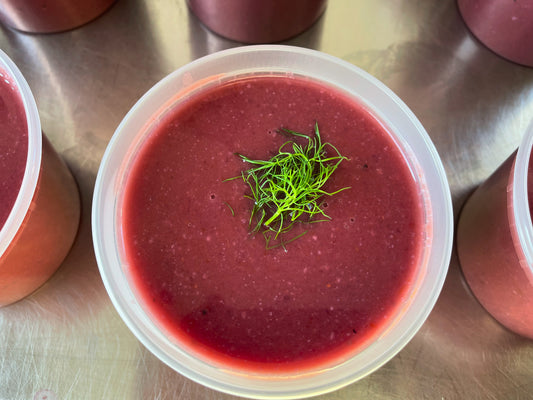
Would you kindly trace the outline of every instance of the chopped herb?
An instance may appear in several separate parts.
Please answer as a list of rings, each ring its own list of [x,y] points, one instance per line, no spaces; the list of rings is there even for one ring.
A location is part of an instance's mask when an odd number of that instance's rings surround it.
[[[233,217],[234,215],[235,217],[235,213],[233,209],[229,203],[228,202],[224,202],[224,203],[229,209]]]
[[[267,248],[282,246],[286,251],[285,244],[302,236],[305,232],[287,241],[282,240],[279,236],[291,230],[296,222],[321,222],[330,219],[323,209],[320,199],[324,196],[331,196],[349,187],[345,187],[332,192],[327,192],[322,189],[324,185],[342,161],[347,159],[330,142],[322,143],[317,122],[315,123],[314,138],[285,128],[281,128],[278,132],[296,137],[295,140],[289,140],[280,147],[277,154],[269,160],[253,160],[241,154],[236,154],[244,161],[252,165],[252,168],[242,172],[241,177],[249,186],[252,194],[244,196],[254,201],[249,222],[253,232],[262,232],[267,242]],[[307,146],[302,146],[296,142],[296,138],[302,138],[307,139]],[[271,245],[271,241],[281,239],[281,244]],[[328,155],[326,150],[332,150],[332,154]],[[318,216],[322,219],[314,219]],[[236,177],[228,180],[240,178]]]

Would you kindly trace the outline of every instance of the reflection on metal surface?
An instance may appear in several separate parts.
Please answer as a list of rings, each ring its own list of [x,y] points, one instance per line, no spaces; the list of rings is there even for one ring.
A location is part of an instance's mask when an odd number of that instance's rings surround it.
[[[16,62],[30,84],[40,110],[43,128],[66,160],[80,185],[83,206],[82,225],[74,247],[61,268],[44,287],[28,298],[0,311],[0,399],[27,400],[47,391],[60,399],[237,399],[202,387],[176,374],[144,349],[118,317],[104,288],[94,258],[89,224],[92,190],[100,159],[112,134],[130,107],[155,83],[175,69],[202,55],[241,44],[218,37],[192,18],[184,1],[144,0],[120,0],[100,18],[76,30],[52,35],[30,35],[0,28],[0,47]],[[454,0],[392,0],[385,2],[358,0],[331,0],[322,18],[307,31],[285,43],[318,49],[346,60],[370,72],[396,92],[422,121],[442,157],[450,182],[456,213],[472,189],[487,178],[517,146],[533,115],[533,70],[502,59],[476,41],[463,23]],[[527,399],[533,392],[533,342],[510,333],[493,320],[475,300],[464,283],[457,261],[453,256],[444,289],[429,319],[407,347],[385,366],[361,381],[320,399],[389,398],[484,399]]]
[[[35,395],[33,399],[36,400],[57,400],[57,396],[56,395],[52,390],[45,389],[43,390],[39,390]]]

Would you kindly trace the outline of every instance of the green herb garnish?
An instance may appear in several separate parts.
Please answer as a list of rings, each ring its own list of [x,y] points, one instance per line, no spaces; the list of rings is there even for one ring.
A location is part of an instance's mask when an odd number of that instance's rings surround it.
[[[224,203],[229,209],[233,217],[234,215],[235,217],[235,213],[233,209],[229,203],[225,202]]]
[[[330,143],[322,143],[317,122],[315,123],[314,138],[285,128],[281,128],[278,132],[297,137],[306,139],[308,144],[304,147],[293,140],[285,142],[279,149],[277,154],[269,160],[253,160],[241,154],[237,154],[241,159],[255,167],[242,172],[241,177],[248,185],[251,191],[251,195],[244,195],[255,202],[250,217],[250,223],[253,232],[263,232],[267,243],[267,248],[278,247],[269,245],[271,239],[280,239],[280,235],[287,233],[297,221],[308,222],[320,222],[331,218],[324,212],[320,201],[323,195],[330,196],[348,188],[348,186],[330,193],[321,189],[342,161],[347,159]],[[327,150],[334,150],[332,155],[327,155]],[[305,232],[290,240],[291,241],[302,236]],[[325,217],[317,220],[316,216]],[[281,242],[282,246],[289,241]]]

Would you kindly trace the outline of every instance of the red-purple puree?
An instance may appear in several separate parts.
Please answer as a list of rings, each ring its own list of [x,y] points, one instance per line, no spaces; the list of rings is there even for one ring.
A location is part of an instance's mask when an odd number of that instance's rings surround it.
[[[25,170],[28,148],[28,131],[26,117],[24,108],[20,94],[12,79],[4,70],[0,69],[0,229],[3,227],[12,209],[20,189]]]
[[[271,76],[243,79],[207,90],[172,110],[153,131],[141,150],[127,179],[122,218],[125,251],[134,285],[146,306],[162,326],[192,350],[230,366],[254,370],[279,371],[301,370],[325,365],[358,350],[382,329],[405,299],[418,270],[423,238],[421,196],[402,154],[383,125],[363,106],[338,90],[301,78]],[[296,231],[307,230],[307,234],[282,248],[266,249],[263,235],[250,235],[249,218],[253,202],[243,196],[250,190],[242,180],[223,181],[249,168],[235,153],[241,153],[253,159],[270,159],[288,138],[276,132],[281,127],[312,135],[317,120],[323,142],[332,142],[349,161],[343,161],[325,186],[329,192],[347,186],[352,188],[325,199],[324,209],[332,221],[297,226]]]

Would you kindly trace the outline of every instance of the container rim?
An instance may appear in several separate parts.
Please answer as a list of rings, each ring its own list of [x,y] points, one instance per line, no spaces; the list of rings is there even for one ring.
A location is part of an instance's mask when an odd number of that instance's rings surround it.
[[[529,204],[528,185],[528,173],[533,145],[533,120],[527,128],[523,138],[518,148],[513,168],[512,177],[512,185],[510,193],[512,193],[512,217],[511,226],[515,227],[516,231],[513,237],[521,265],[529,279],[533,284],[533,226]]]
[[[3,227],[0,231],[0,259],[15,237],[27,214],[34,196],[40,175],[42,146],[42,136],[40,120],[36,103],[30,88],[23,75],[13,61],[9,58],[7,54],[0,50],[0,70],[4,70],[14,82],[20,94],[25,111],[28,131],[28,152],[26,162],[25,171],[20,189],[12,209]]]
[[[97,261],[104,284],[113,303],[124,321],[136,336],[148,349],[169,366],[188,378],[219,391],[250,398],[297,398],[313,396],[335,390],[364,377],[387,362],[404,347],[420,328],[433,308],[444,283],[451,255],[453,240],[453,215],[450,191],[442,162],[429,136],[413,113],[394,93],[378,80],[352,64],[318,51],[283,45],[255,45],[235,48],[218,52],[193,61],[170,74],[150,89],[128,113],[118,127],[106,150],[97,176],[93,200],[92,217],[93,239]],[[302,73],[351,92],[375,92],[374,98],[369,99],[363,95],[357,96],[393,130],[402,132],[402,145],[417,154],[416,162],[425,168],[415,171],[416,178],[426,182],[421,189],[432,204],[427,217],[431,219],[431,238],[427,258],[427,270],[418,289],[409,303],[419,309],[414,313],[407,310],[393,328],[400,332],[393,338],[385,335],[353,358],[332,369],[321,371],[321,377],[310,375],[295,379],[259,380],[218,369],[173,348],[161,332],[152,332],[144,324],[147,317],[139,314],[139,305],[133,296],[124,289],[123,277],[118,270],[124,267],[118,255],[119,251],[114,230],[120,175],[124,172],[121,157],[125,157],[132,151],[128,142],[146,125],[146,115],[150,118],[163,107],[174,93],[194,88],[195,84],[209,77],[216,79],[229,71],[239,71],[232,66],[236,61],[250,63],[246,71],[273,70],[297,74]],[[393,110],[394,118],[389,120],[380,110],[384,107]],[[351,77],[346,88],[338,81],[346,80],[346,76]],[[368,354],[370,347],[379,352],[378,356]]]

